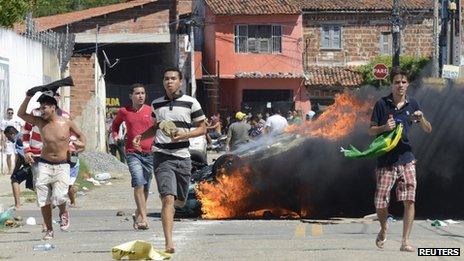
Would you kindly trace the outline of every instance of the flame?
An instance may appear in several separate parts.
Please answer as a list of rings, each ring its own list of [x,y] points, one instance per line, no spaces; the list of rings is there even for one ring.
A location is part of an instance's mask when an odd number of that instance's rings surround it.
[[[310,210],[306,208],[300,210],[300,213],[278,207],[262,208],[257,210],[253,208],[251,200],[254,191],[250,181],[258,173],[253,173],[251,166],[244,166],[239,169],[227,174],[225,169],[222,169],[215,182],[203,182],[198,185],[196,192],[199,199],[202,205],[202,217],[206,219],[215,219],[242,218],[246,217],[257,218],[262,218],[268,216],[273,217],[277,216],[285,218],[301,218],[310,216]],[[372,99],[368,99],[364,101],[360,101],[353,95],[345,92],[344,94],[336,95],[334,104],[332,105],[314,121],[305,122],[301,125],[292,125],[287,128],[285,132],[299,134],[311,137],[317,137],[332,140],[336,140],[348,134],[353,131],[356,123],[361,122],[365,123],[369,121],[369,114],[372,108]],[[272,205],[271,201],[268,205]]]
[[[218,175],[216,182],[204,182],[200,183],[196,191],[197,195],[200,200],[202,205],[201,209],[203,214],[202,217],[206,219],[224,219],[241,216],[248,211],[246,211],[247,205],[247,198],[252,194],[252,187],[248,185],[246,178],[252,173],[250,167],[246,166],[227,174],[224,169],[221,170],[222,174]]]
[[[314,121],[307,121],[300,125],[291,125],[285,130],[290,133],[295,133],[311,137],[322,137],[331,140],[335,140],[345,136],[354,130],[355,122],[368,122],[371,109],[372,109],[372,99],[361,101],[353,95],[349,93],[344,93],[335,95],[335,102]]]

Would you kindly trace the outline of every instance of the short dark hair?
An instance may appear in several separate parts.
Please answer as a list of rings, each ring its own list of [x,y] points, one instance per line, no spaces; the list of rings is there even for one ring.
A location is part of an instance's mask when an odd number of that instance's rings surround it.
[[[13,108],[8,108],[7,111],[14,111]]]
[[[405,76],[409,83],[410,79],[410,74],[409,72],[405,70],[400,68],[401,67],[394,67],[391,69],[390,76],[390,82],[393,82],[393,80],[396,75],[400,75]]]
[[[7,126],[4,131],[4,133],[8,135],[11,134],[17,134],[18,132],[18,130],[14,127],[10,125],[11,126]]]
[[[163,79],[165,74],[165,73],[169,71],[174,71],[178,73],[180,81],[181,80],[183,79],[183,75],[179,68],[175,67],[169,67],[165,69],[164,68],[163,75]]]
[[[139,83],[135,83],[131,85],[130,88],[130,94],[134,94],[133,93],[136,87],[137,88],[144,88],[145,90],[145,86],[143,84]]]
[[[42,95],[38,98],[37,102],[39,102],[42,106],[42,104],[49,105],[54,105],[57,109],[58,107],[58,105],[56,99],[47,95]]]

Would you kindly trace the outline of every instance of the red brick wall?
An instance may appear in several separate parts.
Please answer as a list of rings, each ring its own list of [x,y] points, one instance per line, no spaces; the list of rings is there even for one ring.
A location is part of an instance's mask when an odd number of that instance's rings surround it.
[[[175,2],[170,0],[160,0],[158,1],[141,6],[128,9],[93,18],[88,19],[69,25],[70,31],[74,33],[85,32],[94,33],[96,25],[99,24],[99,33],[153,33],[158,34],[170,32],[169,25],[170,15],[172,16],[171,10],[174,6]],[[55,31],[66,32],[66,26],[65,26],[54,29]]]
[[[86,105],[91,98],[95,95],[95,60],[93,56],[87,55],[85,56],[73,56],[70,61],[70,74],[73,78],[75,86],[70,88],[71,92],[70,97],[70,113],[74,118],[82,115],[82,111],[84,110]]]
[[[192,0],[177,0],[177,11],[179,15],[190,13],[191,13],[192,9],[191,4],[192,6]]]
[[[380,54],[380,36],[381,32],[391,32],[391,26],[389,20],[390,14],[305,14],[303,18],[303,33],[305,41],[306,57],[306,64],[309,65],[339,64],[343,65],[349,63],[366,62],[371,58]],[[432,13],[428,14],[414,14],[405,20],[406,26],[402,32],[402,51],[404,55],[425,56],[430,56],[432,51]],[[341,32],[342,46],[341,50],[321,50],[321,26],[327,24],[339,25],[342,26]]]

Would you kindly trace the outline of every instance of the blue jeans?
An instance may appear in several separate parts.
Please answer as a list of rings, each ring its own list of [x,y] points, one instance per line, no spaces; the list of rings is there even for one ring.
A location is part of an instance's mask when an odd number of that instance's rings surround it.
[[[130,174],[131,174],[131,183],[132,187],[136,187],[143,186],[145,191],[149,191],[150,185],[152,179],[153,171],[153,155],[150,153],[128,153],[126,157],[127,162]]]

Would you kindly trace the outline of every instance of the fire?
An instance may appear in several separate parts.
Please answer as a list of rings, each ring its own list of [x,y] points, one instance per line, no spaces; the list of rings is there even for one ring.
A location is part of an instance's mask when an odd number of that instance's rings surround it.
[[[201,208],[203,213],[202,217],[206,219],[223,219],[241,216],[246,213],[247,203],[247,198],[252,194],[252,189],[247,183],[246,179],[251,173],[251,169],[248,167],[243,167],[238,170],[236,170],[229,174],[222,170],[222,173],[217,178],[217,182],[204,182],[200,183],[197,189],[197,195],[201,202],[202,206]]]
[[[292,125],[288,127],[286,131],[290,133],[296,133],[311,137],[320,137],[332,140],[335,140],[345,136],[353,130],[357,121],[368,122],[370,113],[372,109],[372,100],[362,101],[358,100],[354,95],[347,93],[342,94],[336,95],[334,104],[329,107],[326,111],[319,116],[317,120],[309,122],[305,122],[301,125]]]
[[[273,202],[269,202],[269,206],[264,207],[262,206],[258,209],[253,207],[251,198],[255,196],[253,187],[251,184],[252,177],[256,178],[260,173],[253,173],[251,166],[244,166],[227,174],[224,168],[221,174],[217,175],[216,182],[204,182],[200,183],[196,191],[202,206],[202,217],[206,219],[216,219],[241,218],[247,217],[254,218],[278,217],[289,218],[301,218],[310,216],[310,210],[306,208],[302,208],[299,213],[278,207],[273,205]],[[368,122],[370,112],[372,108],[372,100],[361,101],[351,94],[345,93],[335,96],[335,103],[331,106],[315,120],[310,122],[305,122],[301,125],[292,125],[287,128],[287,133],[294,133],[304,135],[310,137],[317,137],[332,140],[336,140],[350,133],[354,129],[356,122]]]

